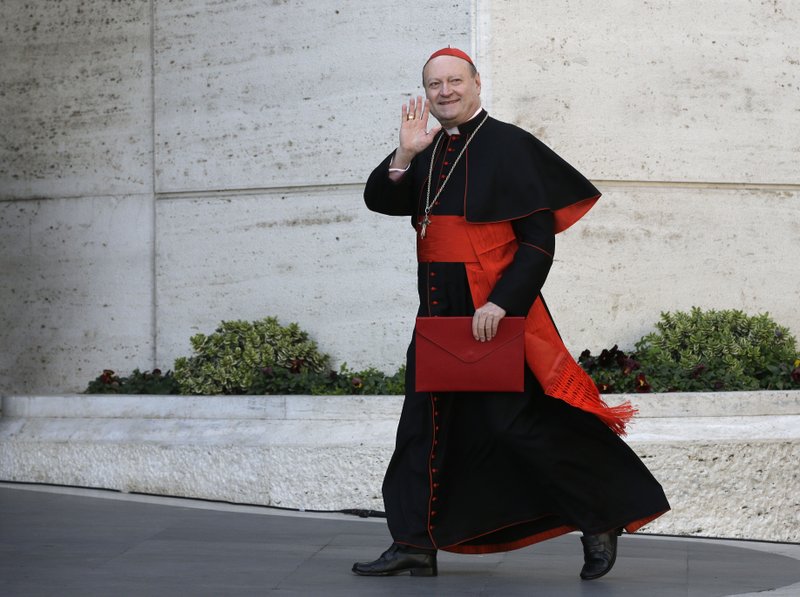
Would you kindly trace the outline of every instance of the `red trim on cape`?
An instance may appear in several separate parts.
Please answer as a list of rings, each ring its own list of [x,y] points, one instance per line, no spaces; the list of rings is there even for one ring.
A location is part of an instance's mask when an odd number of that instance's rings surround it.
[[[594,197],[589,198],[559,209],[553,211],[554,219],[554,232],[557,234],[565,230],[571,226],[586,214],[594,205],[598,200],[600,196],[599,194]]]
[[[444,547],[440,547],[441,550],[455,553],[468,554],[483,554],[510,551],[523,548],[527,546],[553,538],[577,530],[575,526],[562,525],[515,541],[502,543],[479,545],[468,545],[456,544]],[[466,541],[472,540],[499,530],[513,526],[521,523],[515,523],[472,538]]]
[[[463,542],[438,548],[444,551],[465,554],[482,554],[509,551],[521,548],[578,530],[578,527],[571,525],[562,525],[511,542],[477,545],[462,545]],[[627,533],[631,534],[667,512],[667,509],[650,516],[635,520],[622,526]],[[522,521],[507,525],[471,538],[464,541],[472,541],[476,539],[507,528],[530,521]]]
[[[629,533],[633,533],[647,524],[658,518],[669,511],[669,509],[661,511],[653,515],[632,522],[624,526],[625,530]]]

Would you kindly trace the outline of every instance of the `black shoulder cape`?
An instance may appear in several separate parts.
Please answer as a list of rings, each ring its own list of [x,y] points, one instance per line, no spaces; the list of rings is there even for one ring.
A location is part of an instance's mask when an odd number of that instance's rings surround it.
[[[596,187],[568,163],[533,135],[518,127],[489,117],[476,133],[457,169],[462,172],[466,168],[467,195],[464,213],[467,222],[483,223],[515,220],[545,208],[556,213],[556,232],[563,231],[588,211],[601,194]],[[390,155],[372,172],[365,189],[365,200],[370,209],[387,214],[416,216],[420,208],[416,200],[411,205],[403,202],[386,203],[387,194],[397,197],[398,193],[411,191],[414,199],[424,196],[434,142],[414,158],[409,172],[399,184],[390,183],[387,174]],[[471,135],[487,113],[482,110],[476,117],[459,127],[461,134]]]

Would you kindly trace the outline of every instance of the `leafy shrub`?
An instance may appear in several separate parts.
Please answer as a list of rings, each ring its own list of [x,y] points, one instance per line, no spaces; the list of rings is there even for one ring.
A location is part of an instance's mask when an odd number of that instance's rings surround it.
[[[577,360],[593,378],[602,392],[620,392],[784,389],[800,387],[800,361],[796,341],[787,328],[777,324],[766,314],[748,316],[739,310],[705,311],[694,308],[689,312],[662,313],[660,322],[656,324],[656,331],[641,338],[636,344],[634,353],[627,355],[615,347],[594,358],[587,349]]]
[[[324,395],[403,395],[405,386],[405,367],[401,367],[394,375],[388,375],[374,368],[370,368],[360,371],[351,371],[344,363],[338,371],[313,372],[308,370],[298,371],[282,368],[265,368],[251,389],[253,394],[301,394]]]
[[[105,369],[102,374],[88,384],[85,393],[90,394],[179,394],[179,387],[171,370],[164,374],[158,369],[154,369],[150,372],[142,372],[137,368],[127,377],[120,377],[113,370]]]
[[[159,370],[142,374],[138,369],[128,378],[117,376],[112,370],[106,370],[88,385],[85,393],[212,394],[376,394],[391,395],[404,393],[405,366],[392,376],[373,368],[353,372],[344,364],[336,371],[330,369],[328,355],[321,353],[316,344],[295,322],[282,327],[276,318],[272,317],[252,322],[238,321],[224,322],[210,335],[197,334],[190,339],[195,354],[189,358],[181,357],[176,360],[174,375],[170,372],[163,376]]]
[[[328,367],[329,357],[319,351],[317,344],[294,322],[282,327],[276,318],[270,317],[253,322],[237,321],[222,322],[215,332],[209,335],[197,334],[190,339],[194,355],[188,358],[180,356],[175,363],[175,377],[183,394],[239,394],[252,393],[256,383],[262,382],[263,370],[270,368],[274,371],[285,369],[295,373],[320,373]]]
[[[774,388],[792,379],[781,380],[780,369],[786,367],[796,359],[798,353],[795,339],[786,327],[778,325],[766,314],[749,316],[739,310],[703,311],[694,307],[690,312],[662,313],[660,322],[656,324],[657,331],[643,337],[636,345],[638,357],[648,370],[651,384],[656,391],[667,391],[677,387],[691,390],[700,388],[752,390],[762,388]]]
[[[615,345],[610,349],[603,349],[599,356],[593,357],[589,350],[584,350],[578,358],[578,362],[590,375],[601,393],[644,393],[653,391],[645,375],[641,370],[641,364],[636,358],[636,354],[626,354]]]

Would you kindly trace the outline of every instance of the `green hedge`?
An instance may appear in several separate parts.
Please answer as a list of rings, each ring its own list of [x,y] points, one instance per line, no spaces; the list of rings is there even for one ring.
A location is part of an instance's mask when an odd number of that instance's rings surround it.
[[[328,355],[320,352],[317,344],[295,322],[282,327],[274,316],[252,322],[240,321],[222,322],[211,335],[197,334],[190,339],[193,350],[193,356],[177,358],[174,372],[163,374],[158,370],[142,374],[138,369],[129,377],[121,377],[111,370],[106,370],[88,385],[85,393],[182,394],[206,395],[225,394],[334,394],[376,394],[395,395],[404,393],[405,367],[390,376],[376,369],[352,370],[344,363],[337,371],[330,368]]]
[[[745,390],[764,389],[800,389],[800,363],[796,341],[787,328],[777,324],[766,314],[749,316],[738,310],[704,311],[694,308],[689,312],[662,313],[653,333],[647,334],[636,343],[634,351],[627,353],[614,346],[594,356],[586,349],[577,360],[590,375],[603,393]],[[390,375],[373,368],[355,371],[343,364],[337,371],[330,368],[330,357],[320,351],[316,343],[295,322],[283,327],[274,316],[253,322],[237,321],[223,322],[211,335],[197,334],[190,339],[194,355],[176,359],[174,373],[134,371],[129,377],[121,377],[107,369],[87,386],[86,393],[180,394],[404,394],[405,367]]]
[[[704,311],[694,307],[690,312],[663,312],[654,332],[646,335],[635,344],[635,350],[628,355],[614,346],[595,357],[586,349],[577,360],[593,378],[602,392],[606,393],[780,389],[800,388],[800,362],[796,340],[786,327],[778,325],[766,313],[751,317],[738,310]]]

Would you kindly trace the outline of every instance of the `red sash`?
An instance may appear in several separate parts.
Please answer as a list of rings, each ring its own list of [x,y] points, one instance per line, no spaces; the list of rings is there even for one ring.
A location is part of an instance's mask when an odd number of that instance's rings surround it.
[[[430,216],[431,224],[427,227],[425,239],[417,239],[418,261],[423,262],[464,262],[473,303],[477,307],[484,305],[501,274],[512,261],[519,245],[510,222],[486,223],[467,223],[462,216]],[[591,378],[574,360],[565,346],[540,296],[534,302],[526,317],[525,326],[525,343],[526,361],[547,395],[563,400],[573,406],[596,415],[618,435],[624,435],[626,424],[636,412],[629,402],[612,408],[602,400],[598,390]]]

